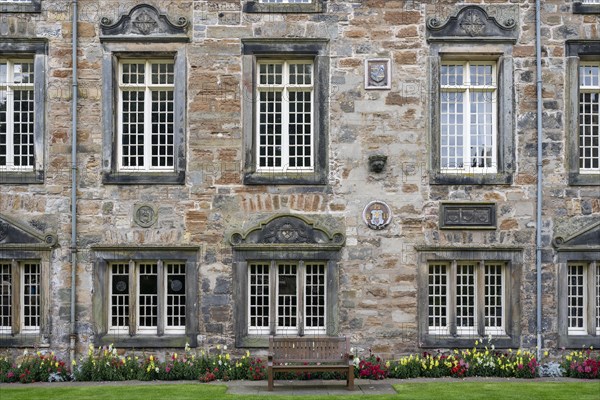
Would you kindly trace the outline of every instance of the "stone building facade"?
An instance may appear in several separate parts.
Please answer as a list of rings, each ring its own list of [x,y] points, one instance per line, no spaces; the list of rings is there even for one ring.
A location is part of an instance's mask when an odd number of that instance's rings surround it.
[[[160,351],[225,344],[240,351],[265,349],[268,335],[350,335],[353,345],[390,357],[429,348],[471,347],[476,339],[492,335],[496,348],[536,347],[536,226],[541,226],[542,336],[544,348],[600,346],[600,48],[599,1],[544,0],[541,7],[542,99],[536,97],[535,1],[527,0],[498,1],[386,0],[269,2],[232,0],[78,1],[76,152],[72,160],[73,38],[72,0],[0,1],[0,349],[8,351],[36,347],[68,352],[73,338],[78,353],[91,344]],[[543,103],[542,219],[536,220],[537,102]],[[76,242],[72,242],[73,160],[76,168]]]

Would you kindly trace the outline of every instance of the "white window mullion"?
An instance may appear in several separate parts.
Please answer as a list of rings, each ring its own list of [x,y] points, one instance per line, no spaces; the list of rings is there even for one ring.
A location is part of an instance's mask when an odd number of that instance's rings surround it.
[[[151,163],[152,159],[152,98],[152,90],[149,85],[151,84],[148,80],[144,93],[144,165],[144,170],[147,171],[151,169],[152,167]],[[149,71],[150,66],[149,63],[146,63],[146,79],[151,79],[151,74]]]
[[[282,125],[281,162],[281,167],[284,171],[290,168],[289,151],[289,124],[290,102],[289,63],[285,62],[283,65],[283,92],[281,108],[282,108]]]

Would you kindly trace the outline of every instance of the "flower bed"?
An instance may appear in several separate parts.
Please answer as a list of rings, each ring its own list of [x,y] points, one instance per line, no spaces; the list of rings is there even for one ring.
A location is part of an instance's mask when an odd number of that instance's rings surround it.
[[[265,380],[265,362],[259,358],[251,356],[249,352],[237,359],[232,359],[226,348],[218,346],[211,350],[193,350],[186,346],[182,353],[172,353],[163,360],[157,359],[154,355],[141,352],[137,354],[120,353],[112,346],[96,349],[90,345],[87,354],[69,367],[52,353],[25,353],[15,361],[0,357],[0,382],[19,382],[24,383],[73,380],[84,381],[165,380],[199,380],[205,382],[216,380]],[[497,351],[492,347],[478,347],[478,343],[473,348],[406,356],[396,360],[385,361],[369,352],[363,357],[354,357],[356,378],[369,379],[434,377],[492,377],[534,378],[540,375],[540,364],[533,353],[526,350]],[[572,352],[562,357],[557,376],[590,379],[600,379],[600,353],[591,348]],[[341,373],[288,373],[276,375],[276,379],[344,379]]]

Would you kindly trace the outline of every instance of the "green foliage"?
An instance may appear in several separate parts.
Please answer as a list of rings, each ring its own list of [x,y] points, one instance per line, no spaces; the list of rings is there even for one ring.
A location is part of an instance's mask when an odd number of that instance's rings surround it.
[[[38,352],[34,354],[29,354],[26,350],[19,362],[11,362],[6,358],[0,358],[0,382],[14,382],[29,383],[38,382],[61,381],[68,380],[70,375],[70,371],[63,361],[57,359],[53,352],[47,353]]]
[[[561,364],[565,372],[565,376],[582,379],[600,379],[600,353],[596,352],[595,354],[592,352],[593,348],[591,348],[579,351],[574,351],[567,355]]]

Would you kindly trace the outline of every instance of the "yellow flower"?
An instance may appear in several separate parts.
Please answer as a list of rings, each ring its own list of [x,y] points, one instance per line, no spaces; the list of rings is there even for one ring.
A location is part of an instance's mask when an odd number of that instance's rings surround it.
[[[249,357],[250,357],[250,353],[248,349],[246,352],[246,356]]]
[[[77,363],[75,359],[72,360],[72,365],[75,366],[77,365]]]
[[[548,351],[545,351],[544,354],[545,357],[548,357],[549,353]]]
[[[228,352],[225,357],[225,358],[228,362],[230,359],[230,355]]]
[[[475,342],[475,346],[477,346],[479,343],[477,339]]]
[[[386,365],[387,369],[388,368],[390,367],[390,361],[387,361],[385,365]]]
[[[174,359],[177,359],[177,353],[174,353],[173,356]]]
[[[151,361],[155,360],[154,359],[153,355],[150,355],[149,360]]]
[[[218,350],[220,350],[221,346],[219,345],[217,345],[216,348]]]

